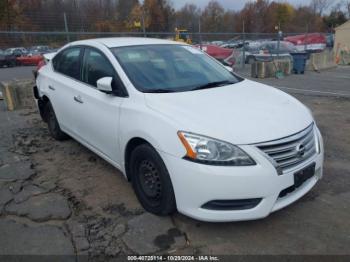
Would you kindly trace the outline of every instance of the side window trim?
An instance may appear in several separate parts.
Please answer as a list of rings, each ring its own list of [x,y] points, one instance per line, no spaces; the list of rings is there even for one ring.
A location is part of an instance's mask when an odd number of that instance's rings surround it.
[[[60,51],[53,59],[51,63],[52,70],[56,73],[57,73],[63,76],[79,82],[89,86],[90,87],[94,89],[96,89],[96,87],[92,86],[89,84],[83,81],[82,76],[83,64],[83,60],[85,52],[85,49],[89,48],[94,50],[100,53],[107,60],[112,67],[113,72],[114,71],[116,79],[115,80],[120,88],[121,88],[121,94],[114,93],[116,96],[125,98],[129,97],[129,95],[125,86],[118,73],[108,58],[102,51],[97,48],[91,46],[85,45],[76,45],[74,46],[70,46]],[[74,48],[78,48],[80,49],[79,62],[79,79],[77,79],[62,73],[56,70],[54,64],[55,59],[56,59],[62,56],[63,52]]]

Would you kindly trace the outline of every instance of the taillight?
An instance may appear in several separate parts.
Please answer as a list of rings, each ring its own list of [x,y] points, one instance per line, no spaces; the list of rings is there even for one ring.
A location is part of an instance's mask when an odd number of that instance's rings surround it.
[[[46,63],[44,59],[38,62],[36,70],[33,70],[34,78],[36,79],[38,75],[39,71],[42,67],[46,65]]]
[[[46,64],[45,60],[41,60],[41,62],[40,60],[37,66],[37,71],[39,71],[42,67],[46,65]]]

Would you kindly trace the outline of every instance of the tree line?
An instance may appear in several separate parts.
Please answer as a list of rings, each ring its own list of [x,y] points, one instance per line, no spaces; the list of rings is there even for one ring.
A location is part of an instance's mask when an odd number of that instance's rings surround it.
[[[274,33],[278,29],[289,33],[310,31],[317,32],[331,32],[333,28],[347,21],[350,17],[350,0],[344,0],[336,2],[329,0],[312,0],[310,4],[296,7],[286,2],[264,0],[248,1],[242,10],[236,11],[225,9],[217,0],[212,0],[202,9],[193,3],[185,5],[177,11],[170,0],[146,0],[142,1],[136,0],[0,0],[0,31],[61,31],[65,29],[64,13],[69,31],[118,32],[129,32],[145,30],[149,32],[173,32],[175,27],[193,32],[198,32],[200,26],[202,32],[242,32],[243,28],[248,33]]]

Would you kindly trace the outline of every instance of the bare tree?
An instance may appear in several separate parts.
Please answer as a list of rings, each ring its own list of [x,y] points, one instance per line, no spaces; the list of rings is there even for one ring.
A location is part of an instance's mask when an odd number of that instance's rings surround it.
[[[316,14],[320,16],[322,16],[322,14],[335,2],[332,0],[312,0],[310,6],[314,12],[314,14]]]
[[[344,3],[347,10],[347,14],[349,20],[350,18],[350,0],[345,0],[347,1],[344,0]]]
[[[176,16],[176,27],[183,29],[186,29],[193,32],[197,32],[198,30],[200,14],[201,14],[201,10],[194,4],[187,4],[179,10],[177,11]]]

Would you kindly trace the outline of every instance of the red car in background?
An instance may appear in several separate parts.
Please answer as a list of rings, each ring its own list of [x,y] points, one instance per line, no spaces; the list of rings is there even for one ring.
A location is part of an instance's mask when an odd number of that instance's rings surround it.
[[[39,53],[33,53],[35,54],[30,54],[18,57],[17,58],[17,64],[20,65],[24,66],[29,65],[36,66],[44,59],[42,55]]]
[[[234,54],[235,51],[233,49],[225,48],[215,45],[209,45],[205,44],[200,47],[200,45],[196,45],[195,47],[200,49],[205,52],[209,55],[216,59],[225,65],[229,66],[233,66],[234,65],[236,60]]]
[[[311,33],[307,34],[300,35],[285,37],[284,40],[294,44],[298,51],[311,51],[309,52],[315,51],[315,52],[324,50],[326,48],[327,40],[326,35],[319,33]]]

